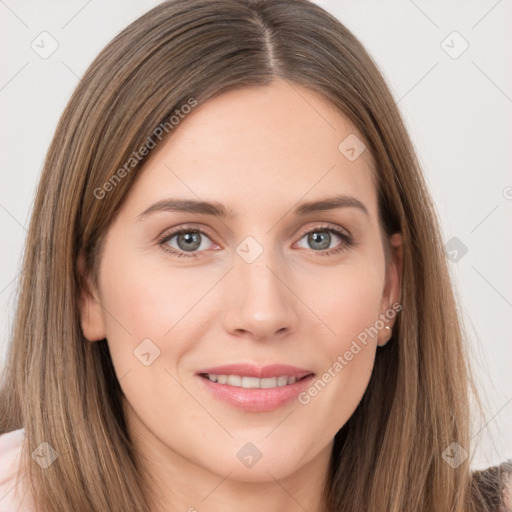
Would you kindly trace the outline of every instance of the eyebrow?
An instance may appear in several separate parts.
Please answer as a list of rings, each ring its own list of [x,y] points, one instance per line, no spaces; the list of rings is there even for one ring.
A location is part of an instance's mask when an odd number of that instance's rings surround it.
[[[235,217],[235,212],[219,202],[214,202],[184,199],[169,198],[158,201],[142,212],[137,218],[139,220],[144,220],[150,215],[157,212],[183,212],[210,215],[226,219]],[[338,195],[320,200],[302,203],[293,210],[293,215],[298,216],[305,216],[311,213],[349,207],[357,208],[368,216],[369,214],[367,209],[363,203],[354,197],[343,195]]]

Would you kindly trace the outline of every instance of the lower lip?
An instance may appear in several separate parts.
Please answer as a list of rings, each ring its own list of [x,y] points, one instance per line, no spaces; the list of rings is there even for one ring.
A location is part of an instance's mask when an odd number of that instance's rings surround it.
[[[292,401],[308,386],[314,375],[312,374],[293,384],[268,389],[254,388],[250,389],[223,384],[215,383],[204,377],[198,376],[208,391],[221,400],[228,403],[233,406],[246,411],[255,412],[266,412],[271,411],[283,406]]]

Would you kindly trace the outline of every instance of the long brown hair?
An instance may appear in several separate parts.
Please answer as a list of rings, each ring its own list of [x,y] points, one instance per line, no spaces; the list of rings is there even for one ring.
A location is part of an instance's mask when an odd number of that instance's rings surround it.
[[[46,512],[151,510],[153,506],[124,421],[120,399],[121,391],[105,341],[87,343],[80,328],[79,303],[84,284],[77,269],[78,256],[83,253],[87,268],[96,276],[103,236],[143,165],[144,158],[127,169],[104,195],[105,187],[121,169],[170,116],[193,98],[199,104],[232,88],[269,84],[278,77],[322,93],[357,127],[374,159],[380,216],[386,234],[403,233],[403,259],[402,308],[391,341],[378,351],[370,383],[356,411],[336,436],[325,494],[329,511],[429,512],[443,510],[455,512],[485,510],[484,502],[472,481],[469,458],[453,469],[441,454],[453,441],[469,452],[470,438],[469,398],[475,392],[434,208],[411,143],[395,103],[375,63],[351,32],[330,14],[308,0],[175,0],[162,3],[135,21],[111,41],[89,67],[65,109],[49,149],[36,196],[25,252],[13,336],[3,377],[0,404],[0,433],[24,427],[28,442],[23,455],[38,506]],[[45,470],[30,459],[30,452],[44,440],[59,454],[56,462]],[[163,135],[173,136],[169,125]]]

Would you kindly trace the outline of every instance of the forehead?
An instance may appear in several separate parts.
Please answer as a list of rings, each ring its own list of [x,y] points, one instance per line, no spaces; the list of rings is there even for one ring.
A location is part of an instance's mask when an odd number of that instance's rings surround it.
[[[367,148],[354,160],[354,148],[356,156],[364,147],[361,136],[349,120],[322,95],[304,87],[278,80],[269,86],[245,87],[223,93],[198,106],[175,126],[171,135],[150,154],[130,194],[139,204],[169,195],[187,196],[195,199],[216,200],[236,205],[236,209],[247,210],[264,205],[269,208],[273,205],[290,206],[300,200],[313,200],[326,195],[347,194],[365,201],[369,210],[375,210],[376,196],[372,179],[373,163]]]

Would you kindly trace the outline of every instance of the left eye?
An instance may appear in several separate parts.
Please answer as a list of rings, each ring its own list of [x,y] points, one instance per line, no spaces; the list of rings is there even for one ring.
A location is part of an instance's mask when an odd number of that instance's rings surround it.
[[[330,244],[338,238],[338,242],[334,246],[341,242],[346,241],[347,236],[333,229],[321,228],[323,229],[316,229],[306,234],[300,239],[298,243],[305,240],[309,247],[298,246],[308,249],[319,250],[325,250],[333,248]]]

